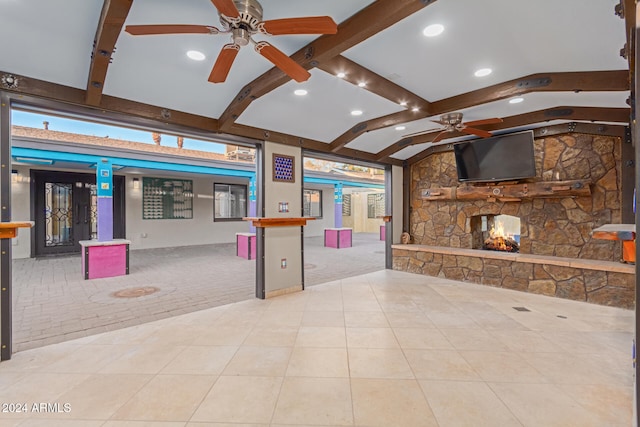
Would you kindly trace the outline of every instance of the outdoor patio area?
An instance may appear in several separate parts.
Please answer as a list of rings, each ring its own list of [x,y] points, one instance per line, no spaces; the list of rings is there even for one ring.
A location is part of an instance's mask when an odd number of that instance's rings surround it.
[[[235,244],[220,244],[130,251],[130,275],[103,279],[82,280],[80,255],[51,258],[13,260],[13,348],[14,352],[122,328],[191,312],[255,298],[255,261],[250,261],[236,256]],[[305,285],[310,286],[384,269],[384,242],[380,241],[378,234],[356,233],[353,237],[353,247],[342,249],[324,248],[322,236],[305,238]]]

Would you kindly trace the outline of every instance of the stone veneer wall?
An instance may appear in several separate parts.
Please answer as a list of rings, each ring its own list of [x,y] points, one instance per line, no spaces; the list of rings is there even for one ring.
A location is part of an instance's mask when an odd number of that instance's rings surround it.
[[[532,199],[519,202],[457,201],[429,201],[421,199],[421,190],[433,187],[459,186],[453,152],[436,153],[412,166],[410,232],[416,244],[464,248],[472,248],[470,218],[474,216],[506,214],[521,217],[521,253],[616,261],[622,256],[620,242],[591,239],[590,233],[593,229],[607,223],[619,223],[621,219],[621,140],[615,137],[580,134],[567,134],[537,139],[535,143],[535,153],[537,177],[528,181],[549,181],[586,179],[590,181],[592,194],[588,197]]]
[[[393,247],[393,269],[402,271],[476,283],[486,285],[599,304],[624,308],[633,308],[635,299],[635,277],[632,266],[616,263],[601,263],[614,264],[613,271],[593,270],[582,265],[590,261],[570,263],[565,259],[558,263],[562,265],[547,264],[540,259],[516,260],[522,258],[515,254],[498,254],[490,258],[454,254],[439,253],[413,245],[398,245],[412,248],[409,250]]]

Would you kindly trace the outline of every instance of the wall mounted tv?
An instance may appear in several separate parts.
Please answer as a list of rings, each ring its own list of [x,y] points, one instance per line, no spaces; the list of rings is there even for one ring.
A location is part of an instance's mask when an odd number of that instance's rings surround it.
[[[526,131],[458,143],[453,146],[455,156],[459,181],[489,182],[494,181],[504,181],[535,177],[536,175],[533,140],[533,131]]]

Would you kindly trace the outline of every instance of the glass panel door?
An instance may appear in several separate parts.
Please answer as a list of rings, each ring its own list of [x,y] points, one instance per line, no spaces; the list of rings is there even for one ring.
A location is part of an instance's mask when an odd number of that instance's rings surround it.
[[[74,212],[73,211],[73,185],[69,183],[59,183],[45,182],[44,187],[45,221],[45,247],[74,246],[73,225]],[[76,217],[79,215],[76,211]]]
[[[67,172],[43,171],[32,171],[32,181],[35,190],[33,199],[35,227],[35,237],[34,256],[74,253],[81,252],[79,241],[97,239],[97,189],[94,174],[87,174]],[[124,221],[124,176],[114,176],[114,238],[125,238]]]

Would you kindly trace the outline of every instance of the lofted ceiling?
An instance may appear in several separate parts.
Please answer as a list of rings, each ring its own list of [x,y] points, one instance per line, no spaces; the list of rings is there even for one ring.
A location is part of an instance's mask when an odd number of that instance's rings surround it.
[[[133,36],[123,31],[125,25],[194,24],[220,27],[218,13],[211,0],[0,0],[0,75],[18,77],[17,88],[0,84],[0,89],[127,114],[195,130],[269,140],[368,161],[395,163],[414,160],[438,144],[431,142],[442,127],[433,121],[446,112],[461,111],[466,121],[500,117],[504,123],[479,126],[494,133],[559,126],[568,123],[600,124],[592,132],[620,134],[629,121],[629,80],[634,59],[621,57],[631,19],[636,17],[634,0],[333,0],[313,1],[261,0],[265,19],[328,15],[339,25],[336,35],[256,35],[256,40],[267,40],[311,72],[310,80],[297,84],[249,46],[242,47],[225,82],[214,84],[206,80],[223,45],[229,42],[229,35],[189,34]],[[422,30],[431,23],[445,26],[442,35],[425,38]],[[188,50],[202,51],[206,58],[197,62],[185,56]],[[474,77],[475,70],[491,67],[492,73],[484,77]],[[454,132],[444,143],[467,137]],[[517,96],[524,100],[516,105],[507,102]],[[306,96],[294,95],[295,89],[306,89]],[[361,110],[361,116],[350,115],[352,110]]]

